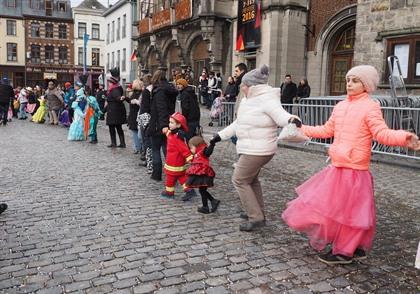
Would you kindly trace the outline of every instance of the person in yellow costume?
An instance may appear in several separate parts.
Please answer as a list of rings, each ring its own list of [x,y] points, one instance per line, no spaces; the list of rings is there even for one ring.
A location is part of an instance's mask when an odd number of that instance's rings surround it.
[[[41,96],[38,100],[40,105],[36,112],[32,117],[32,121],[38,123],[44,123],[45,121],[45,116],[47,112],[46,105],[46,101],[44,98],[44,96]]]

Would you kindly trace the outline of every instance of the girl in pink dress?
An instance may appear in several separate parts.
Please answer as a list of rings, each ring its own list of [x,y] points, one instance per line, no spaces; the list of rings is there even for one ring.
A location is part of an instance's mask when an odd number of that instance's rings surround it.
[[[317,138],[327,138],[334,137],[334,141],[329,150],[329,154],[332,164],[316,174],[296,189],[298,197],[287,204],[287,208],[282,215],[285,222],[293,229],[304,232],[308,235],[311,246],[317,250],[323,250],[327,244],[331,244],[331,249],[328,253],[319,255],[321,261],[328,264],[350,264],[353,260],[366,258],[366,251],[371,249],[375,230],[376,220],[374,200],[373,180],[369,170],[372,140],[391,146],[403,146],[416,150],[420,150],[419,138],[414,134],[401,130],[392,130],[388,128],[383,118],[379,104],[370,98],[369,93],[374,91],[379,82],[379,77],[375,68],[368,65],[352,67],[346,76],[347,86],[347,99],[337,104],[327,122],[321,126],[302,126],[302,130],[306,136]]]

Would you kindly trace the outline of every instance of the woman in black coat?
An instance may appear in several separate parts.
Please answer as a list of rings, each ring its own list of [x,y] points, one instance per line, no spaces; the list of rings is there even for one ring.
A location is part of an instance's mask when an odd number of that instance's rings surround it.
[[[164,134],[168,130],[169,122],[169,118],[175,111],[175,105],[178,92],[173,85],[168,82],[165,76],[165,71],[158,70],[153,74],[152,83],[153,87],[151,101],[151,114],[150,122],[146,130],[146,135],[151,137],[152,148],[153,170],[151,179],[158,181],[162,180],[162,166],[161,149],[166,157],[166,137]]]
[[[122,148],[126,147],[123,129],[122,130],[122,125],[127,122],[125,105],[123,103],[124,99],[123,94],[123,89],[119,83],[119,69],[114,69],[110,71],[112,75],[108,80],[108,90],[106,98],[106,104],[107,102],[106,110],[107,114],[106,119],[106,125],[108,125],[111,139],[111,144],[107,147],[117,147],[116,140],[116,131],[118,132],[120,143],[118,147]]]
[[[235,102],[236,100],[237,91],[237,87],[235,83],[234,79],[231,75],[228,79],[228,83],[226,87],[224,95],[225,99],[229,102]]]
[[[132,135],[134,154],[138,154],[138,153],[142,152],[143,148],[141,137],[138,131],[138,127],[137,118],[140,107],[141,91],[143,87],[143,83],[139,80],[134,80],[132,85],[127,88],[127,91],[130,91],[130,93],[126,99],[129,104],[129,109],[128,122],[128,128],[132,131]]]
[[[298,99],[302,98],[306,98],[310,97],[310,92],[311,90],[309,85],[307,79],[302,79],[300,82],[298,87],[297,88],[297,95]]]
[[[197,129],[200,124],[200,110],[199,106],[198,101],[195,94],[194,89],[188,86],[188,82],[182,78],[176,81],[177,87],[180,97],[181,111],[183,115],[187,120],[188,130],[186,137],[187,141],[197,134]]]

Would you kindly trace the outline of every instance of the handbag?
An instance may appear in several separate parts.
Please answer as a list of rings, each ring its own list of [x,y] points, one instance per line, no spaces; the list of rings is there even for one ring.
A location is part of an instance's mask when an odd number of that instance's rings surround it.
[[[301,130],[301,129],[297,127],[295,123],[290,123],[284,127],[283,128],[278,137],[278,140],[293,143],[304,143],[310,140],[310,138],[305,135]]]
[[[13,108],[16,110],[18,110],[20,106],[20,104],[18,100],[16,98],[13,102]]]

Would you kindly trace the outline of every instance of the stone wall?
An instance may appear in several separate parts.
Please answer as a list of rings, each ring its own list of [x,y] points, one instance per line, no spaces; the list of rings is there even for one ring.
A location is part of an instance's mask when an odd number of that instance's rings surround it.
[[[359,0],[358,6],[356,32],[356,39],[354,60],[354,64],[370,64],[376,67],[379,71],[382,83],[387,83],[386,70],[386,56],[387,38],[393,38],[406,35],[408,29],[414,30],[420,28],[420,0]]]

